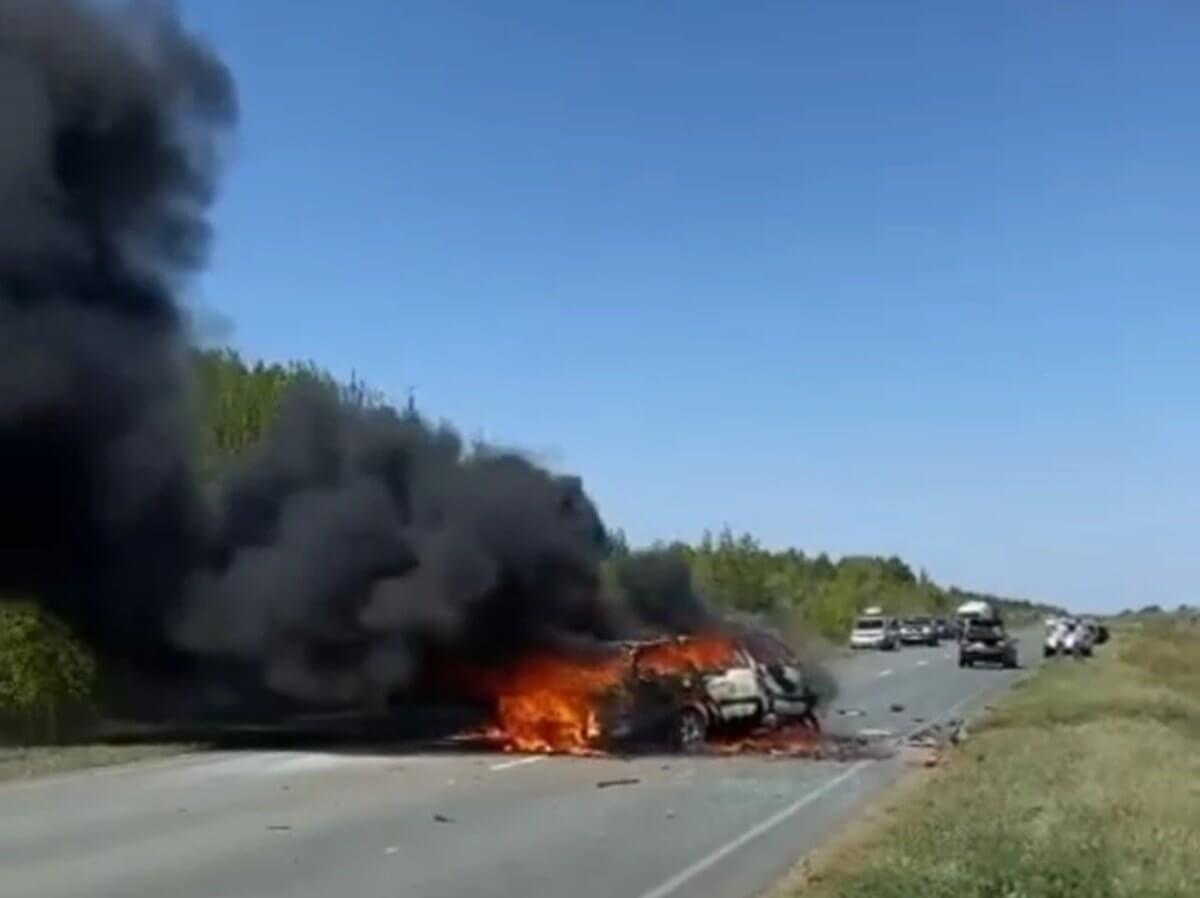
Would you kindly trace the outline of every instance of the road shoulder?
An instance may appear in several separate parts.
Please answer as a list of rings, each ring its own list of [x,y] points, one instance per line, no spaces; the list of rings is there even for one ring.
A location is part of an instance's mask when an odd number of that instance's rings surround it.
[[[0,747],[0,783],[27,782],[53,776],[98,768],[107,768],[172,757],[196,750],[198,746],[187,744],[159,743],[125,745],[95,744],[64,746]]]
[[[972,736],[935,767],[910,772],[870,807],[870,811],[801,863],[768,894],[773,898],[873,898],[903,894],[1051,894],[1081,898],[1105,894],[1190,895],[1200,873],[1200,823],[1193,810],[1200,805],[1200,759],[1194,749],[1200,733],[1200,659],[1194,649],[1200,633],[1194,628],[1122,634],[1089,661],[1058,660],[1021,684],[972,727]]]

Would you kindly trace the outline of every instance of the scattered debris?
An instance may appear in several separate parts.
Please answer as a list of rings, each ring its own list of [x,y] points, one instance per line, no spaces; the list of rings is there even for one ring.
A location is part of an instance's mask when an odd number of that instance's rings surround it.
[[[605,788],[618,786],[638,784],[641,782],[640,778],[619,778],[615,779],[598,781],[595,786],[598,788]]]
[[[850,717],[864,716],[866,712],[860,709],[853,709],[839,708],[836,713],[841,716],[852,716]]]
[[[452,818],[439,813],[433,816],[434,821],[440,823],[455,823],[456,821]]]
[[[915,723],[923,723],[927,720],[923,717],[913,717],[912,720]]]
[[[284,825],[270,825],[266,828],[270,831],[291,831],[292,827],[289,825]]]
[[[667,811],[665,815],[666,819],[675,819],[675,811]]]
[[[399,850],[398,846],[387,846],[385,849],[385,854],[390,855],[397,854]]]
[[[905,707],[903,704],[895,703],[890,706],[890,710],[895,713],[899,713],[905,711]]]

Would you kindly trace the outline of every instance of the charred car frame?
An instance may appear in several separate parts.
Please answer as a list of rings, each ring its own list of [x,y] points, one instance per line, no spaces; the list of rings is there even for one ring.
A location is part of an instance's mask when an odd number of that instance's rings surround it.
[[[683,752],[697,751],[715,734],[740,734],[789,722],[801,723],[817,731],[819,724],[815,715],[817,696],[808,683],[803,666],[783,643],[767,635],[735,640],[732,663],[715,666],[692,665],[689,670],[668,672],[646,668],[642,658],[668,643],[687,644],[688,636],[622,644],[629,664],[627,680],[610,695],[604,707],[602,729],[607,748],[665,746]]]

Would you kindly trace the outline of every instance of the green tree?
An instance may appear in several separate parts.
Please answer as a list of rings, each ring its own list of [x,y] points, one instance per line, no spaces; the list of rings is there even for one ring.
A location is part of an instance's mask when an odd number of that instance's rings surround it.
[[[30,602],[0,604],[0,717],[10,738],[55,740],[59,734],[59,717],[64,709],[77,710],[90,703],[96,686],[96,664],[90,652],[70,634],[67,628]]]

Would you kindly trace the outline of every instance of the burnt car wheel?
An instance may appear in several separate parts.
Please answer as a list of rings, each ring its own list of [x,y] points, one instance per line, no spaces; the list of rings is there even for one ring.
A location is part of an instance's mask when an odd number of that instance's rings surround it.
[[[687,753],[698,751],[704,745],[707,735],[707,722],[702,713],[693,708],[686,708],[680,714],[677,722],[676,737],[677,746],[680,751]]]

